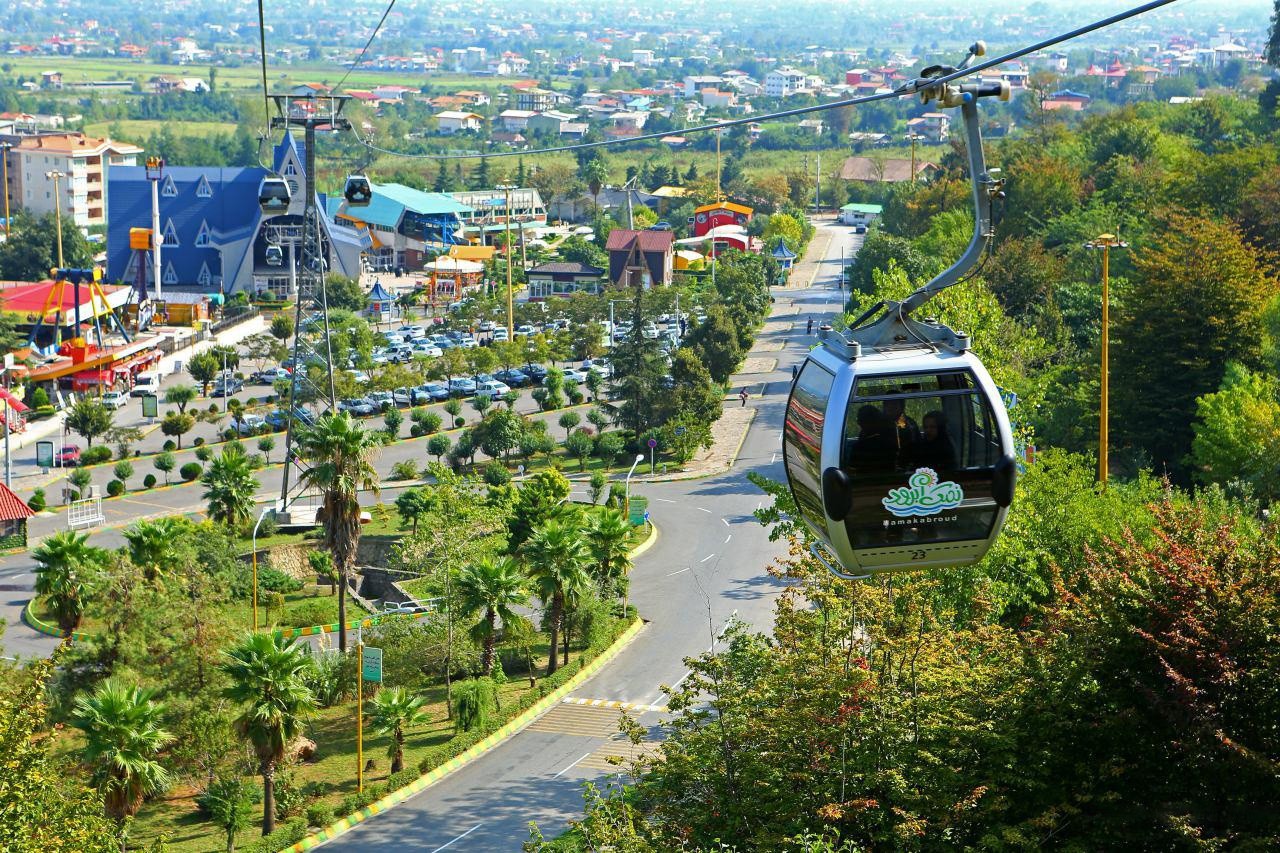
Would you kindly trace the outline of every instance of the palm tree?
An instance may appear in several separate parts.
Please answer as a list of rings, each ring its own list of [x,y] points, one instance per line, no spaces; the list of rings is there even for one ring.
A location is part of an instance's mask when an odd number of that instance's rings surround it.
[[[242,446],[232,443],[212,460],[208,469],[201,477],[206,489],[203,496],[208,502],[208,517],[233,529],[240,529],[246,526],[251,517],[254,504],[254,497],[261,484],[252,472],[249,459]]]
[[[594,575],[597,583],[603,591],[613,581],[626,575],[630,567],[629,549],[627,543],[631,527],[622,511],[614,509],[605,509],[593,516],[585,531],[586,538],[594,559]]]
[[[410,694],[404,687],[393,687],[381,691],[372,699],[371,725],[377,733],[391,735],[391,743],[388,752],[391,758],[391,775],[403,770],[403,757],[405,737],[404,730],[409,727],[428,723],[428,715],[423,707],[425,700],[422,696]]]
[[[588,161],[583,170],[583,178],[587,181],[588,187],[593,197],[594,204],[598,207],[598,197],[604,183],[608,178],[608,170],[601,158],[597,156]]]
[[[563,626],[566,604],[573,601],[591,580],[586,570],[590,557],[588,549],[575,526],[560,520],[553,520],[536,530],[523,547],[529,574],[547,611],[550,640],[547,674],[551,675],[557,668],[557,645],[560,631]]]
[[[470,629],[472,638],[483,645],[481,664],[485,676],[491,675],[493,667],[498,618],[506,626],[516,619],[517,615],[512,608],[525,603],[528,599],[525,581],[515,560],[507,555],[496,559],[487,559],[465,567],[457,578],[460,610],[468,615],[483,610],[483,617]]]
[[[359,490],[377,491],[378,476],[372,462],[382,444],[375,435],[366,431],[345,412],[335,414],[331,412],[326,414],[312,427],[302,431],[297,440],[299,456],[308,464],[300,479],[301,485],[315,488],[322,493],[323,502],[317,517],[325,526],[325,543],[334,560],[342,592],[338,599],[340,625],[345,625],[345,593],[349,576],[354,566],[360,533]],[[339,628],[339,648],[345,653],[347,645],[345,628]]]
[[[178,541],[184,534],[188,525],[187,520],[180,516],[168,516],[151,521],[143,520],[139,521],[124,531],[128,556],[133,564],[143,569],[147,581],[153,581],[169,561],[169,556]]]
[[[317,706],[305,678],[312,663],[305,650],[294,638],[284,639],[269,633],[249,634],[226,653],[229,659],[221,666],[232,682],[224,692],[227,697],[244,705],[234,724],[238,734],[252,746],[259,762],[259,772],[263,779],[264,791],[262,835],[269,835],[275,828],[274,772],[292,741],[301,734],[303,719]]]
[[[148,688],[130,687],[115,679],[108,679],[99,685],[91,695],[76,698],[72,723],[85,733],[84,758],[93,768],[94,783],[103,794],[106,813],[119,822],[137,813],[145,797],[167,786],[171,774],[157,761],[158,752],[174,738],[160,724],[165,711],[163,704],[154,701],[155,691]]]
[[[49,536],[31,554],[36,563],[36,578],[35,589],[38,594],[47,598],[62,631],[69,633],[77,628],[81,621],[89,586],[97,579],[109,556],[104,549],[87,546],[88,535],[67,531],[60,531]]]

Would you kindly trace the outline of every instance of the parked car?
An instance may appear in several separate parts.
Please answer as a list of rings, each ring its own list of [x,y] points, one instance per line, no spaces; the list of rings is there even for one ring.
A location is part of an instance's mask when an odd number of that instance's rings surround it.
[[[374,405],[376,410],[383,411],[387,409],[396,407],[393,393],[386,391],[375,391],[370,393],[364,398]]]
[[[240,421],[236,422],[234,426],[238,434],[244,436],[251,436],[263,431],[268,426],[266,418],[260,415],[254,414],[245,414]]]
[[[383,337],[386,342],[387,346],[393,346],[402,344],[406,341],[402,335],[394,333],[384,333]]]
[[[547,373],[547,369],[541,365],[533,364],[528,364],[520,370],[530,378],[532,382],[541,383],[546,377]]]
[[[398,406],[409,406],[415,404],[414,398],[414,390],[406,387],[400,387],[395,389],[391,392],[394,402]]]
[[[505,342],[509,340],[509,336],[505,327],[504,327],[493,330],[492,339],[495,342]]]
[[[482,332],[491,332],[495,331],[495,324],[490,320],[483,320],[478,325],[478,330]]]
[[[337,408],[340,410],[356,416],[367,416],[375,413],[376,408],[372,402],[365,398],[347,398],[339,402]]]
[[[503,382],[494,379],[478,381],[476,387],[476,395],[479,396],[483,395],[488,396],[492,399],[497,399],[511,390],[509,386]]]
[[[531,324],[524,324],[517,326],[514,330],[515,335],[522,335],[526,336],[536,334],[536,329]]]
[[[130,392],[130,397],[157,396],[160,383],[158,375],[152,374],[143,374],[136,377],[134,384]]]
[[[413,602],[384,602],[380,615],[410,615],[421,613],[429,612],[429,608]]]
[[[581,370],[595,372],[605,379],[611,378],[612,374],[612,367],[608,362],[602,359],[588,359],[583,362]]]
[[[124,407],[127,403],[129,398],[124,392],[110,391],[102,395],[101,402],[105,407],[113,410],[117,410]]]
[[[62,450],[55,456],[55,462],[58,466],[69,467],[79,466],[80,461],[81,450],[79,446],[74,444],[68,444],[63,446]]]
[[[285,430],[288,426],[288,416],[285,410],[277,409],[265,416],[265,423],[274,430]],[[302,407],[295,407],[293,414],[294,419],[303,424],[309,426],[315,424],[315,416],[308,410]]]
[[[472,379],[464,377],[458,377],[449,380],[448,385],[449,392],[454,396],[473,396],[476,392],[476,383]]]
[[[422,385],[415,388],[415,393],[420,399],[424,394],[426,399],[421,402],[442,402],[450,398],[450,393],[448,387],[442,383],[435,382]]]
[[[529,376],[520,370],[514,369],[506,369],[497,371],[494,375],[496,379],[512,387],[522,387],[529,384],[530,380]]]
[[[353,380],[358,384],[368,384],[371,380],[367,373],[361,370],[353,370],[349,372]]]
[[[211,396],[216,397],[228,397],[243,390],[243,382],[238,378],[224,376],[215,381],[211,391]]]
[[[426,334],[425,328],[420,325],[406,325],[399,328],[396,332],[407,339],[420,338]]]
[[[257,383],[270,385],[280,379],[291,379],[291,373],[283,367],[274,367],[251,374],[250,380]]]
[[[475,348],[479,345],[477,340],[469,334],[464,334],[457,341],[457,346],[464,348]]]
[[[413,351],[414,356],[421,356],[433,358],[438,358],[444,353],[438,346],[433,343],[425,341],[421,341],[414,344]]]
[[[581,384],[585,383],[587,379],[587,375],[585,371],[580,370],[573,368],[566,368],[563,373],[565,383],[573,382],[571,383]]]

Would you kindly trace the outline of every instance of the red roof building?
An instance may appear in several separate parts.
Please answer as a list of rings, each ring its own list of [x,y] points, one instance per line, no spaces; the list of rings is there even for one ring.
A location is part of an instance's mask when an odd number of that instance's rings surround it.
[[[35,514],[17,494],[0,481],[0,549],[25,548],[27,544],[27,519]]]
[[[668,285],[672,282],[674,266],[674,234],[670,231],[660,231],[616,229],[609,233],[606,249],[609,254],[609,279],[613,286],[649,289],[652,285]]]

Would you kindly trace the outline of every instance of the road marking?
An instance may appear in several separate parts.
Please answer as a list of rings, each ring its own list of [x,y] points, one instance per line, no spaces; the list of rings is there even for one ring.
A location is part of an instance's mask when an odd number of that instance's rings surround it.
[[[699,507],[697,507],[697,509],[705,513],[711,514],[711,510],[705,508]]]
[[[673,684],[668,688],[673,691],[679,687],[684,681],[692,675],[692,670],[688,671]]]
[[[655,500],[662,502],[672,503],[676,503],[676,501],[675,500],[660,498],[655,498]]]
[[[776,463],[777,459],[777,453],[775,452],[771,454],[771,460],[770,464],[772,464]]]
[[[727,518],[722,518],[722,522],[727,526],[730,526],[730,523]]]
[[[589,757],[594,753],[588,752],[577,759],[572,763],[560,771],[555,774],[552,778],[558,778],[563,774],[574,767],[582,761]]]
[[[673,576],[689,571],[691,571],[691,567],[686,567],[686,568],[670,573],[665,576],[669,577]]]
[[[430,853],[437,853],[451,846],[458,841],[464,838],[482,826],[484,824],[476,824],[475,826],[448,842],[436,848]]]
[[[725,544],[728,544],[732,538],[732,534],[729,534],[724,541]]]
[[[658,711],[665,710],[660,706],[616,700],[606,700],[571,697],[562,700],[562,704],[594,707],[621,710],[627,710],[644,712],[649,711]]]
[[[716,554],[712,554],[705,557],[701,560],[698,562],[703,563],[704,563],[709,560],[716,556],[714,555]]]

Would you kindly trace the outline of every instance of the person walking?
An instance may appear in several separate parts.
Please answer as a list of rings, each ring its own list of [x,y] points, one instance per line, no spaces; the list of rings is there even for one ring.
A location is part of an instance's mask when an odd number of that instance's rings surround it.
[[[793,383],[798,376],[798,369],[799,371],[798,365],[793,364],[791,370],[793,381]]]
[[[812,335],[813,330],[813,319],[809,318],[807,321],[806,334]]]
[[[739,396],[741,401],[741,406],[745,408],[749,395],[747,390],[744,386],[740,392]]]

